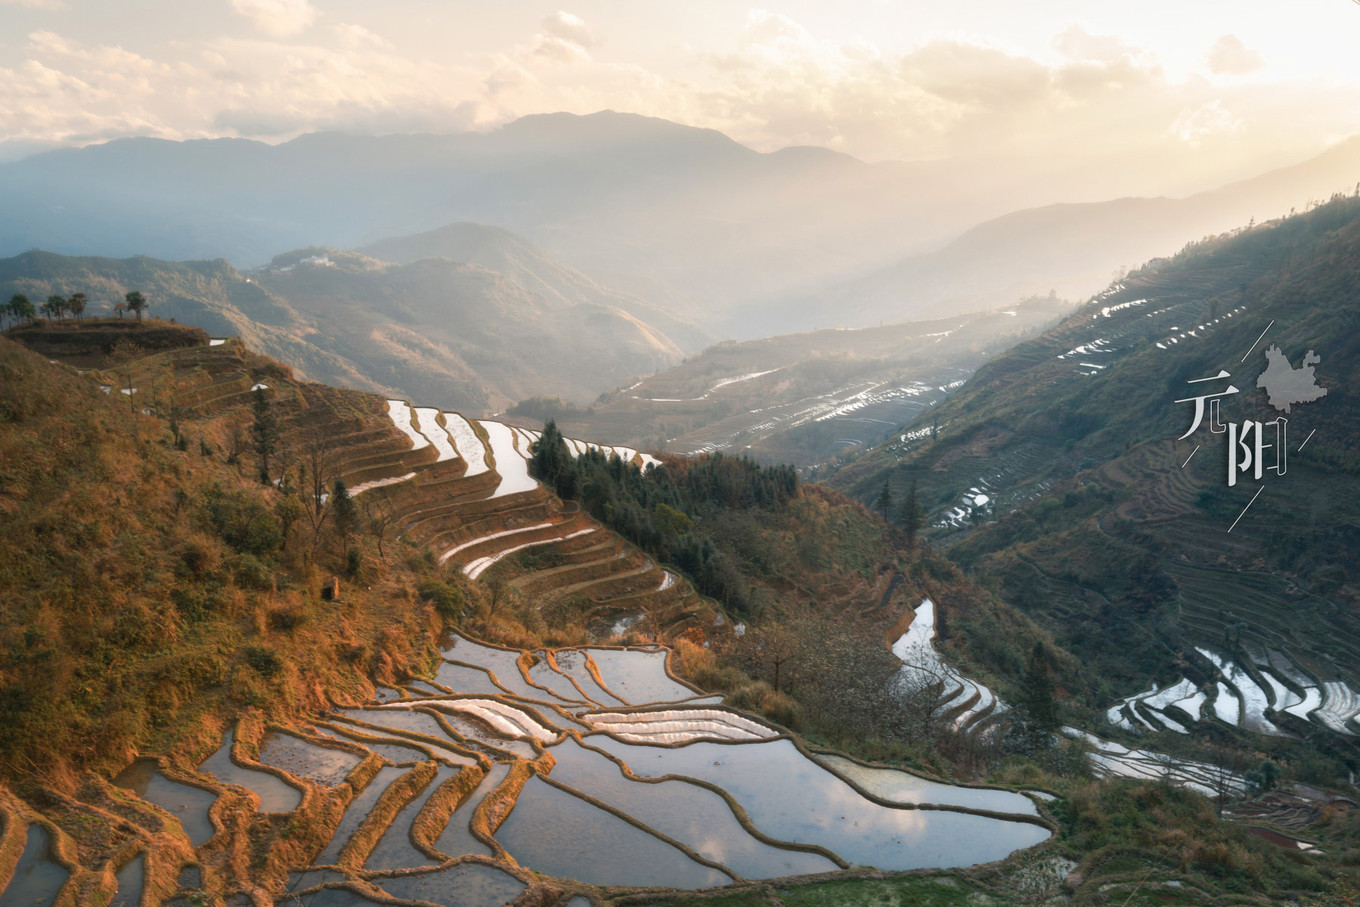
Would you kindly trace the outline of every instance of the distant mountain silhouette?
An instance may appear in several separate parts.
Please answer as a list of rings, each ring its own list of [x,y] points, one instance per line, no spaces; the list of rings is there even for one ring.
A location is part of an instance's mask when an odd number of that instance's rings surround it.
[[[1082,296],[1103,286],[1111,272],[1208,234],[1287,212],[1360,181],[1360,145],[1352,141],[1301,165],[1188,198],[1099,201],[1109,178],[1055,159],[1024,165],[1001,159],[869,164],[822,148],[789,148],[761,154],[715,131],[605,110],[585,117],[562,113],[528,116],[486,134],[366,136],[313,133],[276,146],[236,139],[171,142],[143,137],[44,153],[0,166],[0,256],[40,248],[71,255],[152,256],[165,260],[226,258],[239,268],[263,265],[279,249],[321,246],[346,249],[468,221],[511,230],[565,263],[634,295],[665,302],[671,315],[716,336],[752,337],[834,325],[870,325],[994,307],[1040,291]],[[1058,197],[1078,202],[1038,209]]]

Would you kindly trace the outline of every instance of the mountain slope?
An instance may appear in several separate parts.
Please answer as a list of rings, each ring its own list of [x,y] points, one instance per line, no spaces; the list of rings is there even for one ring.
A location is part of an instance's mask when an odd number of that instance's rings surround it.
[[[693,351],[712,341],[713,337],[695,325],[641,299],[609,289],[582,273],[551,257],[521,237],[505,229],[470,223],[456,223],[419,234],[385,239],[360,247],[354,251],[378,260],[404,264],[427,258],[444,258],[489,269],[505,276],[531,292],[562,305],[603,305],[620,309],[660,329],[684,351]]]
[[[1360,396],[1360,199],[1339,198],[1310,212],[1206,242],[1132,274],[1050,332],[992,361],[938,411],[939,439],[895,440],[843,469],[831,482],[868,501],[886,482],[900,496],[913,480],[931,511],[934,537],[978,577],[1049,627],[1062,642],[1093,666],[1091,701],[1106,703],[1176,675],[1176,664],[1194,644],[1229,648],[1244,662],[1258,646],[1283,650],[1318,678],[1358,682],[1360,660],[1352,650],[1360,591],[1352,560],[1360,501]],[[1272,420],[1280,415],[1256,384],[1273,344],[1298,364],[1309,349],[1322,356],[1316,372],[1328,395],[1294,408],[1288,419],[1287,472],[1227,484],[1227,447],[1205,424],[1194,437],[1178,440],[1190,425],[1192,404],[1175,402],[1230,383],[1241,391],[1223,403],[1223,421]],[[1194,384],[1223,370],[1231,377]]]
[[[717,898],[748,903],[776,887],[783,898],[825,903],[1014,902],[1014,891],[1057,893],[1061,875],[1083,902],[1159,887],[1221,903],[1279,904],[1299,891],[1342,895],[1355,861],[1353,821],[1335,814],[1305,832],[1322,844],[1317,855],[1280,850],[1217,818],[1207,799],[1162,780],[1090,780],[1081,746],[1016,751],[1006,740],[963,740],[947,718],[896,700],[898,663],[885,647],[926,594],[942,602],[937,626],[952,661],[965,653],[1014,684],[1016,660],[1049,644],[1033,625],[929,552],[906,552],[883,523],[843,496],[731,458],[711,457],[648,471],[576,450],[598,480],[582,482],[583,504],[603,493],[622,526],[661,531],[648,550],[679,544],[704,523],[715,540],[692,553],[714,580],[752,579],[767,619],[743,636],[673,573],[525,476],[528,433],[422,408],[394,400],[294,380],[287,367],[181,326],[182,342],[129,362],[100,360],[107,332],[173,340],[176,325],[115,322],[27,326],[0,338],[0,570],[8,598],[0,614],[0,884],[5,902],[80,904],[367,899],[550,904],[577,897],[713,904],[715,897],[659,887],[729,888]],[[647,632],[674,641],[670,652],[635,630],[612,646],[590,633],[589,617],[630,608],[645,613]],[[252,424],[275,426],[272,459],[261,463],[246,439]],[[19,347],[10,336],[66,347],[81,369]],[[828,740],[893,765],[869,765],[826,750]],[[923,766],[987,782],[965,786],[922,774]],[[820,743],[811,747],[770,711],[805,725]],[[1052,649],[1054,674],[1076,677],[1074,660]],[[1333,766],[1315,758],[1297,775],[1313,782]],[[346,520],[337,478],[344,480],[358,519]],[[479,841],[490,852],[460,860]]]
[[[556,394],[582,403],[638,374],[646,374],[680,360],[680,349],[660,330],[611,305],[570,300],[569,293],[550,292],[542,279],[529,288],[493,270],[443,259],[428,259],[407,264],[386,264],[354,254],[312,248],[277,257],[273,266],[244,275],[225,261],[172,263],[143,257],[131,259],[74,258],[34,251],[0,262],[0,296],[23,293],[38,301],[50,294],[87,293],[93,311],[106,311],[130,289],[144,292],[158,316],[202,325],[214,335],[238,335],[265,352],[286,358],[308,377],[381,392],[396,390],[436,399],[479,413],[536,394]]]

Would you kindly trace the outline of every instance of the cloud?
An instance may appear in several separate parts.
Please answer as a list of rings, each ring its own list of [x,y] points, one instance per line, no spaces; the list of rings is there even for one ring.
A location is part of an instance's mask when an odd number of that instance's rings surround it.
[[[965,43],[940,41],[930,44],[906,56],[901,63],[903,76],[906,81],[946,101],[975,108],[994,110],[1035,105],[1051,95],[1053,84],[1053,72],[1035,61],[990,48]]]
[[[1070,60],[1099,61],[1111,61],[1139,55],[1138,49],[1126,44],[1115,36],[1093,34],[1087,31],[1080,24],[1075,24],[1054,38],[1053,47]]]
[[[533,50],[534,55],[559,63],[567,64],[588,62],[592,59],[589,51],[583,46],[553,35],[543,35],[539,34],[536,38]]]
[[[531,55],[561,64],[588,63],[592,58],[589,49],[597,43],[597,38],[580,17],[564,11],[559,11],[541,20],[542,31],[534,36],[530,51]]]
[[[1264,68],[1266,63],[1259,53],[1248,48],[1236,35],[1226,34],[1219,38],[1209,51],[1207,57],[1210,70],[1216,74],[1228,74],[1232,75],[1247,74]]]
[[[341,23],[334,26],[334,31],[341,46],[348,49],[356,49],[364,47],[370,47],[385,50],[393,50],[393,45],[388,41],[364,26],[347,23]]]
[[[478,72],[414,61],[376,46],[370,39],[349,47],[338,33],[334,47],[224,38],[186,47],[181,59],[155,60],[117,46],[79,43],[52,31],[43,29],[29,35],[26,60],[11,68],[0,67],[0,132],[12,144],[83,144],[132,134],[182,139],[229,135],[271,139],[288,138],[306,131],[339,130],[382,133],[463,131],[475,125],[480,109]]]
[[[233,9],[250,20],[257,29],[270,37],[281,38],[296,34],[312,24],[319,12],[306,0],[231,0]]]
[[[971,37],[929,41],[903,52],[885,50],[871,39],[827,40],[786,15],[759,9],[747,12],[722,54],[685,50],[681,67],[602,58],[600,38],[584,20],[563,10],[545,17],[521,42],[495,51],[421,56],[356,23],[333,23],[284,39],[277,30],[316,20],[317,12],[300,0],[233,0],[238,9],[273,10],[275,36],[223,36],[160,44],[143,55],[113,43],[81,42],[50,29],[34,31],[0,69],[0,133],[13,148],[79,144],[125,135],[195,138],[229,135],[275,140],[314,130],[447,132],[489,127],[532,112],[624,110],[720,130],[760,151],[801,144],[833,147],[870,160],[985,157],[1060,170],[1079,157],[1104,174],[1127,167],[1149,174],[1149,184],[1167,192],[1164,174],[1192,159],[1203,174],[1232,162],[1238,176],[1296,159],[1360,127],[1345,86],[1169,76],[1154,54],[1120,40],[1071,26],[1052,39],[1058,55],[1042,60]],[[1235,41],[1220,39],[1219,46],[1236,52]]]
[[[793,52],[804,51],[816,48],[817,44],[807,30],[794,20],[784,15],[761,9],[749,10],[741,35],[741,43],[746,53],[759,52],[772,59]]]
[[[585,48],[590,48],[597,44],[598,40],[592,31],[580,17],[564,11],[558,11],[553,14],[544,18],[540,24],[543,32]]]

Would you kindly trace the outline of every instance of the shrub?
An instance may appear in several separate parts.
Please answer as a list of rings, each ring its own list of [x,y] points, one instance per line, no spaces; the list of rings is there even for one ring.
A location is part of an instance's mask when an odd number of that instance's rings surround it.
[[[282,660],[273,648],[257,644],[249,644],[242,648],[243,658],[248,665],[264,678],[272,678],[282,671],[284,664]]]
[[[243,554],[234,559],[232,564],[233,574],[238,585],[243,588],[259,591],[268,591],[274,588],[275,579],[272,569],[253,555]]]
[[[365,567],[363,559],[359,551],[355,549],[350,549],[346,555],[346,560],[345,573],[348,578],[354,580],[360,579]]]
[[[179,549],[179,556],[185,570],[192,575],[201,575],[216,571],[220,565],[219,546],[205,537],[194,537],[186,540]]]
[[[305,610],[297,606],[284,606],[269,609],[267,620],[270,628],[275,630],[290,631],[305,623],[308,618]]]
[[[210,522],[221,538],[238,552],[256,555],[265,555],[278,550],[283,542],[282,528],[277,518],[259,502],[240,492],[229,493],[214,488],[209,494],[206,510]]]
[[[466,598],[461,589],[436,579],[422,581],[418,589],[419,599],[432,603],[440,616],[447,622],[455,623],[460,620],[466,603]]]

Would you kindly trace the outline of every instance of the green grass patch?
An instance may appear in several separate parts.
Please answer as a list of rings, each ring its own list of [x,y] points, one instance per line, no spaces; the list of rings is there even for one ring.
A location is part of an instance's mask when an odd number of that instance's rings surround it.
[[[788,907],[838,907],[842,905],[856,905],[860,907],[953,907],[957,905],[986,905],[1003,903],[955,876],[915,876],[888,880],[857,879],[816,884],[780,891],[779,896]]]

